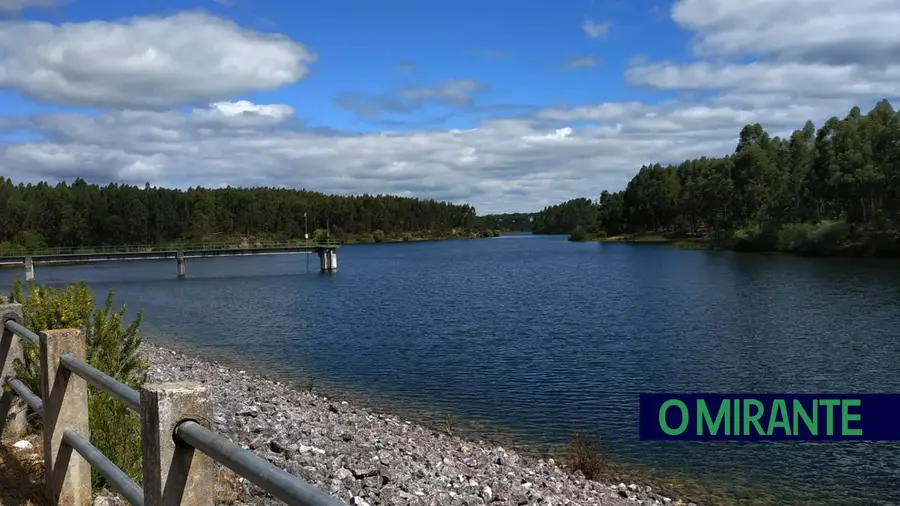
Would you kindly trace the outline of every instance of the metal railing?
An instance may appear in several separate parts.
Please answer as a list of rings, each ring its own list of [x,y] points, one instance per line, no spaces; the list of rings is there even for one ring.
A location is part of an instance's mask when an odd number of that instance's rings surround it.
[[[311,240],[277,241],[249,241],[244,243],[230,242],[207,242],[185,243],[113,245],[90,247],[60,247],[36,249],[13,248],[0,251],[0,258],[29,256],[36,257],[101,254],[134,253],[212,251],[219,250],[296,248],[336,247],[341,245],[341,241],[334,239]]]
[[[91,468],[96,469],[119,494],[135,506],[168,506],[179,504],[195,506],[212,506],[215,502],[213,461],[218,462],[277,498],[292,506],[347,506],[343,502],[281,469],[204,426],[201,420],[210,420],[212,414],[204,386],[185,382],[146,385],[138,392],[84,362],[85,342],[83,329],[58,329],[35,333],[22,326],[22,305],[0,303],[0,353],[6,350],[7,357],[0,357],[2,367],[12,367],[10,358],[23,359],[21,339],[38,346],[40,354],[42,395],[38,396],[5,368],[2,372],[3,383],[16,395],[43,419],[45,480],[47,495],[53,504],[90,504]],[[140,415],[141,422],[143,489],[89,442],[87,384],[95,386]],[[0,412],[0,420],[10,420],[5,426],[6,432],[21,433],[25,431],[25,409],[10,416]],[[73,451],[71,457],[57,458],[65,447]]]

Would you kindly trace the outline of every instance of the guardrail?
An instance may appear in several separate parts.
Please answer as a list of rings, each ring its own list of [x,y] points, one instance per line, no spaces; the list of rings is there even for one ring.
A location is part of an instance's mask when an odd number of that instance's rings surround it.
[[[189,252],[194,251],[208,251],[234,249],[256,249],[296,247],[301,248],[312,248],[326,246],[336,247],[341,245],[341,241],[334,239],[317,240],[273,241],[260,241],[243,243],[227,242],[193,243],[179,243],[99,246],[95,247],[61,247],[27,250],[25,248],[0,251],[0,258],[30,256],[34,257],[47,256],[77,255],[115,253],[146,253],[166,251],[170,252],[175,251]]]
[[[26,427],[24,403],[43,419],[44,477],[49,504],[63,506],[88,506],[92,504],[91,468],[96,469],[120,495],[135,506],[212,506],[215,502],[215,472],[213,461],[218,462],[291,506],[343,506],[347,505],[207,428],[212,415],[205,385],[185,382],[146,384],[138,392],[84,362],[86,347],[83,329],[56,329],[35,333],[24,327],[22,305],[0,303],[0,360],[2,381],[11,391],[4,391],[0,407],[0,433],[21,435]],[[141,415],[142,470],[142,488],[89,442],[88,403],[88,384],[94,385]],[[20,338],[39,346],[41,370],[41,396],[37,395],[13,375],[13,362],[24,358]]]

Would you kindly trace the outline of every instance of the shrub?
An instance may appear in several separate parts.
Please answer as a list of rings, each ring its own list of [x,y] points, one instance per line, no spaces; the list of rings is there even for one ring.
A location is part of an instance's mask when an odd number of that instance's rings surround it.
[[[601,440],[596,438],[575,433],[569,443],[567,452],[568,460],[568,464],[572,471],[581,471],[587,479],[596,479],[600,477],[604,470],[608,467],[604,457],[604,452],[605,446]]]
[[[785,224],[779,231],[777,239],[777,246],[780,251],[789,252],[806,252],[809,246],[809,237],[813,228],[813,224],[799,223]]]
[[[376,230],[372,232],[372,236],[375,242],[380,243],[384,241],[385,239],[385,234],[382,230],[378,229],[376,229]]]
[[[58,328],[83,327],[85,334],[87,363],[119,381],[137,390],[146,382],[148,364],[137,354],[141,340],[137,332],[142,320],[142,311],[127,328],[123,326],[126,306],[113,312],[113,292],[109,291],[103,307],[95,307],[93,295],[84,282],[68,286],[60,290],[43,286],[37,287],[32,280],[24,289],[18,277],[14,284],[12,298],[22,304],[26,327],[35,332]],[[90,442],[138,483],[141,478],[141,464],[140,421],[138,415],[127,409],[124,404],[92,386],[89,389]],[[37,346],[24,342],[26,362],[16,364],[16,375],[33,391],[40,392],[40,366]],[[92,471],[92,480],[95,488],[101,488],[106,482],[98,472]]]
[[[582,242],[588,240],[588,235],[585,229],[579,227],[570,233],[568,240],[575,242]]]
[[[825,254],[834,252],[844,245],[848,239],[850,234],[850,226],[847,222],[824,220],[816,225],[809,234],[809,241],[811,249],[820,254]]]

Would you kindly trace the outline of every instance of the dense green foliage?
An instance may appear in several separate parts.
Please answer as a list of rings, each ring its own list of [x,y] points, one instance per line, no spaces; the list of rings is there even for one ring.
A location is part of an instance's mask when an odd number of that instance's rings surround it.
[[[210,240],[215,237],[251,236],[284,239],[302,238],[305,230],[327,229],[330,237],[338,239],[359,234],[399,237],[405,234],[409,238],[458,234],[462,231],[480,231],[485,228],[472,206],[392,196],[333,196],[309,191],[269,188],[230,188],[214,189],[194,188],[182,190],[110,184],[102,187],[77,179],[71,184],[14,184],[10,179],[0,177],[0,242],[20,244],[29,249],[64,246],[92,246]]]
[[[137,332],[143,318],[140,312],[127,327],[123,323],[126,307],[113,312],[113,293],[109,292],[103,306],[95,307],[93,295],[84,282],[67,286],[60,290],[35,285],[32,280],[25,288],[17,278],[11,296],[11,300],[22,303],[26,327],[35,332],[51,329],[77,327],[84,328],[86,345],[85,362],[137,390],[146,380],[148,365],[137,352],[141,340]],[[124,404],[93,386],[89,386],[89,422],[91,443],[137,482],[141,481],[141,463],[140,422],[138,416],[126,408]],[[40,366],[37,346],[23,340],[26,358],[25,363],[16,363],[16,374],[33,392],[40,392]],[[92,480],[95,487],[102,487],[105,481],[100,474],[93,470]]]
[[[532,231],[532,218],[533,214],[525,213],[507,213],[503,214],[491,214],[483,216],[482,218],[487,227],[497,230],[511,232],[525,232]]]
[[[642,167],[622,192],[603,192],[597,201],[581,198],[545,208],[535,220],[535,233],[570,233],[580,227],[596,236],[630,234],[665,234],[669,237],[705,236],[716,245],[741,250],[778,250],[812,254],[851,253],[897,253],[900,249],[897,232],[900,215],[900,116],[885,99],[865,115],[855,106],[843,120],[833,117],[817,130],[810,121],[786,138],[770,137],[759,123],[742,128],[734,154],[720,158],[702,158],[664,167],[658,164]]]

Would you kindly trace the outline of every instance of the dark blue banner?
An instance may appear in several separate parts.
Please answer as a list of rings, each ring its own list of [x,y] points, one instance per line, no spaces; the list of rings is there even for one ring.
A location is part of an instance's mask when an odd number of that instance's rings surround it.
[[[759,441],[765,440],[844,441],[848,440],[873,441],[900,441],[900,394],[640,394],[640,440],[736,440]]]

